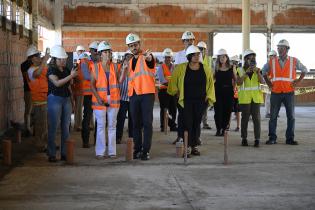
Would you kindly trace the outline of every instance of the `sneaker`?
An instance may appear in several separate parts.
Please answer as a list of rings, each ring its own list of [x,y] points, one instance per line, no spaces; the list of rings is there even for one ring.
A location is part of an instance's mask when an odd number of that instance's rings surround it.
[[[241,145],[244,146],[248,146],[248,143],[247,139],[242,139],[242,141]]]
[[[142,153],[140,152],[134,152],[133,155],[133,159],[140,159],[142,155]]]
[[[207,129],[211,130],[212,129],[208,124],[204,124],[203,127],[203,129]]]
[[[286,144],[291,145],[298,145],[298,142],[293,140],[286,140]]]
[[[268,145],[277,144],[276,140],[270,140],[266,141],[266,144]]]
[[[141,160],[145,161],[150,159],[149,153],[143,153],[141,156]]]
[[[191,154],[196,156],[200,156],[200,152],[197,147],[193,147],[195,148],[192,148]]]
[[[255,140],[254,147],[259,147],[259,143],[260,141],[259,140]]]

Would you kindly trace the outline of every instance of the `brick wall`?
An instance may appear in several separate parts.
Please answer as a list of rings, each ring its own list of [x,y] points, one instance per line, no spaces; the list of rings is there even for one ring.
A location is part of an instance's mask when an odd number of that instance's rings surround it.
[[[1,132],[8,128],[8,124],[10,120],[23,123],[24,119],[24,103],[23,82],[22,75],[20,71],[20,65],[25,59],[25,54],[27,47],[28,40],[25,38],[21,39],[16,35],[12,35],[11,32],[6,32],[0,31],[0,105],[0,132]]]
[[[113,51],[126,51],[127,48],[125,43],[125,39],[129,32],[100,32],[96,31],[82,32],[69,31],[71,32],[62,32],[63,40],[63,45],[68,52],[75,51],[76,45],[82,44],[87,50],[88,44],[94,41],[100,41],[105,40],[109,42],[113,47]],[[181,40],[182,32],[141,32],[139,33],[135,32],[140,36],[143,49],[150,49],[153,51],[163,51],[165,48],[170,47],[175,51],[183,50],[183,44]],[[196,39],[196,43],[200,40],[207,40],[207,34],[199,32],[194,32]]]

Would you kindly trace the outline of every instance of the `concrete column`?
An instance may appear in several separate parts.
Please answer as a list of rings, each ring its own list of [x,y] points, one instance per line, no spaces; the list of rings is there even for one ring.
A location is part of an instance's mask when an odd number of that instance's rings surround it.
[[[38,43],[38,18],[39,14],[38,5],[38,0],[32,0],[32,12],[31,16],[32,22],[31,20],[32,27],[31,25],[32,31],[32,37],[30,37],[32,41],[32,45],[33,43],[36,47]]]
[[[242,25],[243,43],[243,52],[247,49],[251,48],[250,47],[250,0],[242,0]]]
[[[212,32],[208,33],[207,48],[208,46],[208,54],[209,56],[213,56],[214,52],[213,53],[214,39],[214,34],[215,33]]]
[[[54,20],[55,32],[55,36],[54,45],[62,45],[62,33],[61,29],[63,22],[63,18],[64,14],[63,13],[64,9],[63,8],[64,4],[64,0],[57,0],[59,1],[54,1]]]
[[[268,56],[269,51],[270,53],[271,47],[271,36],[273,20],[272,8],[273,6],[272,0],[269,0],[267,6],[267,18],[266,16],[267,24],[267,58]]]

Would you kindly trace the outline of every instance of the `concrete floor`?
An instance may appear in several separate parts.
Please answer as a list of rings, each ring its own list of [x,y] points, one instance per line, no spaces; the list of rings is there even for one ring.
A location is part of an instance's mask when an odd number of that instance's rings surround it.
[[[300,142],[300,146],[292,146],[286,145],[284,136],[286,124],[285,111],[282,107],[278,125],[278,144],[270,146],[262,144],[260,148],[253,148],[253,136],[252,125],[249,126],[249,139],[251,147],[240,147],[240,132],[230,131],[229,136],[229,153],[230,165],[223,166],[223,137],[214,137],[215,129],[202,131],[203,144],[200,148],[201,156],[188,159],[188,165],[183,165],[183,159],[175,157],[175,148],[171,143],[176,137],[176,133],[172,132],[167,135],[159,131],[159,110],[156,106],[154,113],[155,119],[151,160],[145,162],[139,160],[128,163],[124,161],[124,154],[125,144],[118,145],[119,158],[115,160],[95,160],[94,148],[86,149],[80,148],[81,144],[79,132],[73,132],[72,137],[77,140],[76,148],[75,164],[70,166],[61,162],[55,163],[48,163],[45,154],[36,154],[25,160],[2,179],[0,183],[0,209],[99,209],[122,210],[179,209],[183,210],[190,209],[286,209],[304,209],[308,210],[315,209],[315,154],[314,129],[315,107],[296,107],[296,139]],[[266,141],[268,133],[268,120],[262,117],[262,142]],[[209,111],[209,122],[214,128],[213,112]],[[235,129],[235,121],[232,120],[231,130]],[[264,108],[260,110],[264,117]]]

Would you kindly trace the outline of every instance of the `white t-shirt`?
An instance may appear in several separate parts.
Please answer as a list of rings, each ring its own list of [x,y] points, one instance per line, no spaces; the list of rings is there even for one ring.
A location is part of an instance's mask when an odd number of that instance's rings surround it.
[[[34,71],[38,69],[38,67],[35,67],[33,66],[29,68],[27,72],[28,74],[29,79],[32,81],[36,79],[36,78],[33,77],[33,75]]]

